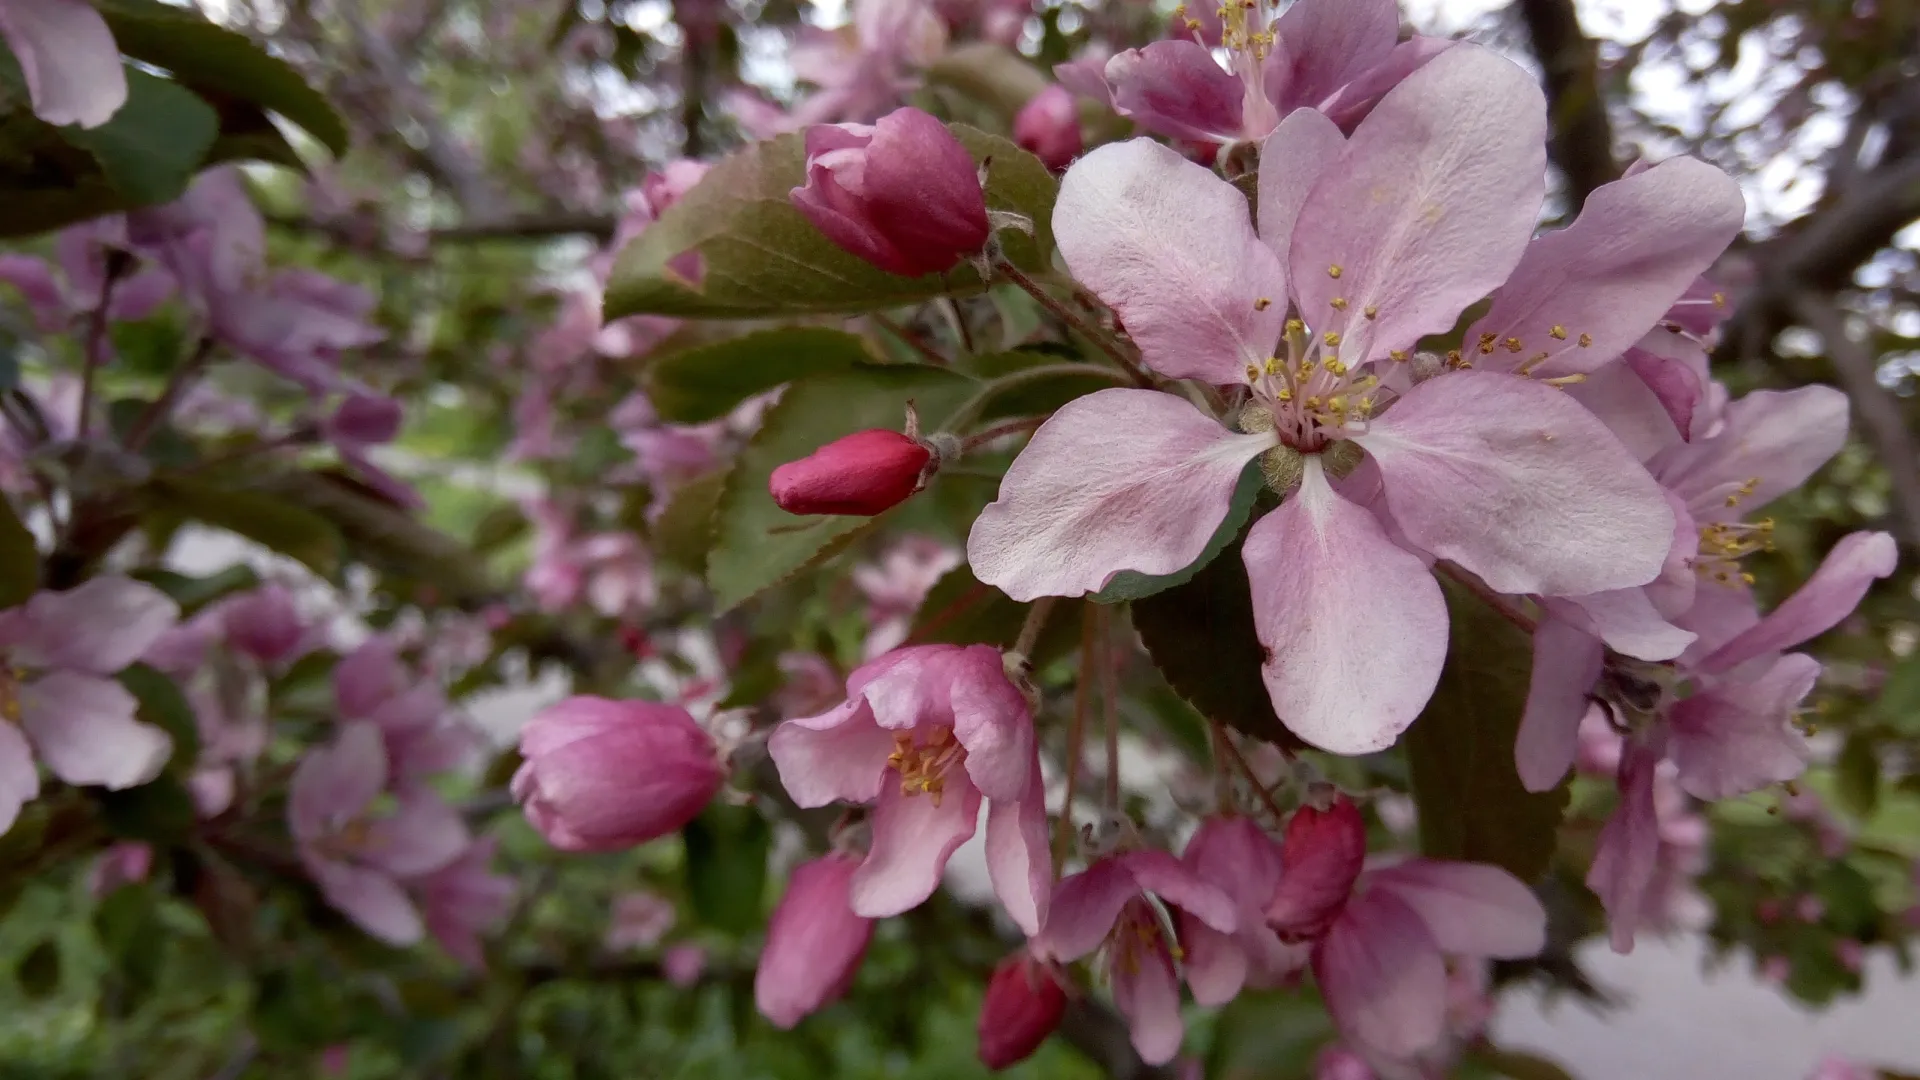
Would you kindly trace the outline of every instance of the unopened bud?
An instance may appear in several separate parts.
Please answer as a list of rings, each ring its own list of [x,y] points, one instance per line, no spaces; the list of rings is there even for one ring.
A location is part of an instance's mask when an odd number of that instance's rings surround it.
[[[684,709],[660,703],[575,696],[541,711],[521,731],[519,746],[524,762],[511,780],[511,793],[522,803],[529,822],[556,848],[571,851],[612,851],[636,846],[682,828],[702,811],[719,790],[727,774],[715,742]]]
[[[894,430],[874,429],[857,432],[824,445],[806,457],[778,466],[771,475],[770,489],[776,504],[792,514],[877,515],[910,497],[924,485],[936,462],[934,453],[922,442]]]
[[[842,996],[850,987],[872,936],[873,921],[856,915],[851,909],[851,881],[862,860],[855,856],[836,852],[800,865],[790,873],[787,888],[770,920],[755,979],[755,999],[758,1010],[779,1028],[789,1029],[807,1015]]]
[[[1021,147],[1035,154],[1054,172],[1063,171],[1084,148],[1078,114],[1073,95],[1065,87],[1055,84],[1045,88],[1028,101],[1015,116],[1013,127],[1014,140]]]
[[[989,1069],[1001,1070],[1028,1058],[1060,1025],[1066,1005],[1066,994],[1057,971],[1023,950],[1008,956],[997,965],[987,987],[978,1023],[979,1058]]]
[[[1267,907],[1266,922],[1286,941],[1310,940],[1323,934],[1346,902],[1364,863],[1366,851],[1365,825],[1360,811],[1351,800],[1341,794],[1324,811],[1311,804],[1301,806],[1287,823],[1281,850],[1281,884]]]
[[[889,273],[914,277],[946,271],[984,248],[991,233],[982,185],[973,159],[943,123],[921,110],[905,106],[871,124],[816,125],[805,132],[807,183],[790,191],[790,200],[832,243]]]

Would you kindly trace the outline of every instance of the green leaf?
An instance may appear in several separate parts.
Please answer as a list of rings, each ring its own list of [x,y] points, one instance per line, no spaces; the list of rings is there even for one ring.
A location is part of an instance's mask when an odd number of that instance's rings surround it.
[[[171,201],[183,193],[216,139],[221,124],[213,108],[185,87],[130,67],[126,69],[129,91],[127,102],[106,124],[90,129],[68,127],[59,129],[68,141],[89,151],[100,165],[110,184],[133,206],[146,206]]]
[[[157,779],[144,785],[122,790],[100,790],[95,793],[103,821],[111,832],[120,837],[163,844],[178,843],[190,834],[196,822],[196,810],[191,795],[182,782],[171,773],[162,773]]]
[[[719,162],[691,191],[619,253],[606,294],[606,318],[650,313],[685,317],[726,318],[868,311],[917,302],[947,293],[978,293],[984,285],[965,263],[944,275],[907,278],[886,273],[830,243],[789,201],[789,190],[805,183],[803,137],[791,134],[745,147]],[[1049,224],[1058,184],[1038,159],[1004,139],[956,124],[953,131],[977,161],[992,160],[986,192],[988,208],[1016,212],[1034,221],[1035,237],[1004,229],[999,235],[1010,260],[1032,272],[1047,272],[1052,244]],[[702,271],[698,285],[674,268],[677,258],[696,251]]]
[[[988,381],[979,419],[1050,414],[1074,399],[1104,389],[1127,385],[1125,377],[1112,368],[1075,361],[1050,350],[1019,349],[1006,352],[985,354],[970,358],[962,364],[962,370]]]
[[[1573,1080],[1573,1076],[1561,1066],[1551,1060],[1529,1052],[1502,1049],[1489,1045],[1484,1045],[1469,1051],[1468,1060],[1498,1075],[1518,1080]]]
[[[241,34],[212,23],[193,10],[154,0],[95,0],[122,52],[170,72],[181,82],[197,90],[218,92],[272,110],[301,127],[337,156],[346,153],[349,141],[347,126],[338,112],[287,63],[269,54]]]
[[[326,521],[352,545],[358,556],[383,569],[413,577],[437,590],[444,602],[490,597],[495,587],[486,567],[467,546],[447,534],[422,523],[383,499],[373,496],[351,479],[328,473],[286,472],[259,479],[260,489]]]
[[[736,935],[748,934],[762,925],[771,831],[764,819],[751,808],[715,803],[681,831],[685,848],[685,884],[692,911],[706,925]]]
[[[33,1001],[46,1000],[58,991],[62,975],[62,958],[59,943],[54,937],[46,937],[25,953],[16,966],[15,979],[24,995]]]
[[[159,981],[167,936],[158,916],[158,899],[145,884],[129,884],[118,888],[101,900],[93,915],[93,927],[102,947],[125,985],[123,989],[139,998],[152,990]]]
[[[214,602],[230,594],[251,589],[260,584],[259,575],[251,566],[236,564],[207,577],[193,577],[164,569],[144,568],[133,571],[129,576],[154,586],[164,592],[180,606],[183,616],[190,616]]]
[[[180,689],[169,676],[144,663],[135,663],[120,672],[115,678],[138,700],[138,719],[158,726],[172,737],[174,749],[169,765],[177,771],[183,771],[196,761],[200,748],[199,730],[194,710]]]
[[[1015,643],[1031,605],[1014,601],[999,590],[978,581],[969,567],[964,564],[944,574],[928,593],[915,616],[908,640],[912,644],[987,644],[1005,648]],[[1078,647],[1084,600],[1076,599],[1056,600],[1030,658],[1036,669]]]
[[[721,610],[729,609],[836,551],[872,525],[875,519],[850,516],[796,516],[779,509],[768,492],[771,474],[778,465],[806,456],[827,442],[859,430],[901,427],[907,401],[914,401],[925,425],[936,428],[978,385],[951,371],[919,365],[862,365],[851,370],[794,383],[768,414],[728,475],[714,518],[714,543],[708,557],[707,578]]]
[[[708,346],[683,351],[650,362],[642,377],[649,399],[663,420],[678,423],[699,423],[723,417],[748,397],[798,379],[848,369],[860,362],[874,359],[859,336],[837,330],[815,327],[791,327],[755,333]]]
[[[277,496],[259,490],[222,488],[197,479],[180,476],[156,476],[152,483],[162,511],[233,532],[300,561],[323,575],[329,575],[339,566],[341,534],[327,518]]]
[[[662,559],[696,573],[705,574],[708,554],[713,541],[713,521],[727,478],[726,470],[716,470],[686,482],[675,490],[654,525],[651,538],[654,552]]]
[[[1858,818],[1870,818],[1878,807],[1881,776],[1880,751],[1878,741],[1866,733],[1856,732],[1849,736],[1835,762],[1835,793],[1844,810]]]
[[[18,518],[9,500],[0,497],[0,610],[23,603],[37,591],[40,579],[39,560],[36,543],[31,533]]]
[[[1141,599],[1189,581],[1219,556],[1240,534],[1264,485],[1264,475],[1257,459],[1248,463],[1237,483],[1225,518],[1195,562],[1182,569],[1166,575],[1146,575],[1129,569],[1118,572],[1102,590],[1091,597],[1097,603],[1115,603]]]
[[[926,73],[929,83],[952,88],[989,107],[1009,124],[1023,106],[1051,82],[1042,71],[1016,53],[1003,46],[988,42],[973,42],[950,50],[929,66]]]
[[[1418,815],[1423,853],[1430,857],[1491,863],[1507,869],[1523,881],[1534,882],[1546,872],[1556,847],[1558,827],[1570,794],[1567,782],[1544,794],[1525,791],[1514,764],[1514,748],[1531,672],[1531,637],[1474,596],[1443,580],[1451,621],[1449,655],[1430,703],[1403,738]]]
[[[1251,736],[1297,750],[1305,745],[1279,722],[1262,676],[1263,654],[1254,623],[1249,582],[1237,539],[1188,581],[1132,603],[1133,622],[1148,653],[1173,689],[1204,716]]]

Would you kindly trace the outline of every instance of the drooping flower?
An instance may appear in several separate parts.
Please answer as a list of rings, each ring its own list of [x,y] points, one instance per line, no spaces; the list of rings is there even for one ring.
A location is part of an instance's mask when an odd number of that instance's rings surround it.
[[[308,626],[301,616],[290,591],[280,583],[270,582],[223,603],[218,608],[227,643],[234,649],[265,664],[276,665],[291,661],[312,644]]]
[[[1189,840],[1180,859],[1197,878],[1216,883],[1236,903],[1236,928],[1230,933],[1221,933],[1196,914],[1183,910],[1174,917],[1183,954],[1184,975],[1196,1002],[1204,1006],[1221,1005],[1235,997],[1244,986],[1271,990],[1297,975],[1307,963],[1307,949],[1286,942],[1267,921],[1269,904],[1283,882],[1283,850],[1254,819],[1242,816],[1215,816],[1204,821]]]
[[[100,11],[84,0],[5,0],[0,3],[0,31],[22,72],[35,115],[49,124],[96,128],[106,123],[127,102],[128,86],[117,45]]]
[[[400,658],[398,641],[387,635],[372,637],[335,665],[332,681],[338,713],[344,721],[370,720],[381,731],[396,788],[414,786],[433,775],[458,768],[468,760],[476,748],[476,732],[453,715],[439,682],[412,669]]]
[[[1143,140],[1101,147],[1070,169],[1055,208],[1054,231],[1073,275],[1117,312],[1147,364],[1163,375],[1232,387],[1245,400],[1232,431],[1179,396],[1146,390],[1107,389],[1069,403],[1038,429],[969,535],[969,560],[979,578],[1018,599],[1098,591],[1120,570],[1167,575],[1196,561],[1223,519],[1245,466],[1258,457],[1286,501],[1255,524],[1243,545],[1269,690],[1279,717],[1308,743],[1347,754],[1388,747],[1428,700],[1446,654],[1447,618],[1441,593],[1422,555],[1450,560],[1501,593],[1579,595],[1643,585],[1662,571],[1675,520],[1659,488],[1607,428],[1553,385],[1511,373],[1456,368],[1418,382],[1405,361],[1418,338],[1451,327],[1460,311],[1502,283],[1525,253],[1544,190],[1544,102],[1530,76],[1476,45],[1449,48],[1388,92],[1348,139],[1323,115],[1303,108],[1280,125],[1264,145],[1258,235],[1237,190],[1164,146]]]
[[[961,143],[939,120],[916,108],[903,107],[871,124],[818,125],[806,131],[807,183],[791,191],[791,203],[836,245],[887,272],[910,277],[945,272],[984,248],[991,231],[977,166]]]
[[[931,897],[953,852],[975,833],[983,800],[987,807],[986,856],[993,887],[1012,920],[1031,935],[1045,922],[1051,878],[1043,788],[1029,706],[1007,677],[999,650],[986,646],[927,645],[897,649],[853,671],[847,679],[847,701],[826,714],[784,721],[769,739],[769,750],[784,786],[800,807],[818,807],[837,801],[871,804],[872,847],[851,881],[852,907],[860,915],[876,918],[902,913]]]
[[[1016,115],[1013,126],[1014,139],[1017,144],[1036,155],[1053,171],[1063,171],[1084,149],[1079,117],[1071,91],[1055,83],[1045,88],[1028,101]]]
[[[1163,916],[1163,907],[1176,909],[1221,934],[1232,935],[1238,927],[1237,904],[1229,895],[1165,852],[1137,849],[1105,857],[1057,884],[1045,928],[1031,943],[1036,957],[1066,964],[1104,948],[1100,966],[1119,1010],[1127,1020],[1134,1048],[1148,1064],[1159,1065],[1174,1059],[1184,1037],[1173,929]]]
[[[378,726],[364,721],[345,724],[334,742],[308,750],[296,767],[289,788],[288,819],[301,861],[329,903],[374,936],[395,946],[418,943],[425,931],[422,915],[402,883],[447,866],[469,847],[469,836],[460,815],[432,790],[416,789],[399,793],[391,814],[376,813],[376,800],[388,787],[389,771],[385,746]]]
[[[111,261],[130,258],[124,220],[117,216],[97,219],[65,228],[54,238],[55,260],[51,263],[34,256],[12,253],[0,255],[0,281],[15,286],[30,306],[37,328],[44,333],[57,333],[71,328],[76,320],[96,311],[107,282]],[[142,265],[128,273],[125,267],[112,267],[123,272],[112,282],[106,315],[113,322],[143,319],[174,290],[172,278],[165,270],[153,265]]]
[[[979,1059],[991,1070],[1005,1069],[1031,1056],[1060,1025],[1068,1001],[1060,971],[1023,949],[1007,956],[996,966],[987,985],[977,1026]]]
[[[755,978],[755,999],[758,1010],[779,1028],[789,1029],[806,1016],[846,994],[860,965],[873,932],[873,921],[854,912],[851,903],[852,880],[861,865],[854,856],[834,852],[796,867],[789,877],[786,891],[771,917]]]
[[[0,834],[11,828],[22,806],[40,793],[36,758],[65,783],[123,789],[145,784],[157,776],[173,751],[172,740],[164,730],[136,719],[139,701],[112,676],[137,660],[177,622],[178,605],[154,587],[122,577],[100,577],[65,592],[41,591],[22,605],[0,613]]]
[[[610,851],[633,847],[682,828],[705,808],[726,780],[726,770],[714,741],[683,708],[658,703],[575,696],[541,711],[521,730],[520,748],[524,761],[510,785],[532,824],[556,847],[570,851]]]

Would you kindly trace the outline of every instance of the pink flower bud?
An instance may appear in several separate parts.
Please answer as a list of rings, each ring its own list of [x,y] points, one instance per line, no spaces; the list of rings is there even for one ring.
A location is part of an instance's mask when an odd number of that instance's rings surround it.
[[[1281,883],[1266,911],[1267,922],[1284,940],[1301,941],[1322,935],[1346,902],[1363,865],[1366,851],[1365,825],[1359,810],[1345,795],[1336,795],[1330,807],[1323,811],[1309,804],[1300,807],[1287,824],[1281,852]]]
[[[1084,148],[1078,114],[1073,95],[1066,88],[1056,84],[1043,89],[1024,105],[1014,118],[1013,131],[1016,144],[1038,156],[1052,171],[1062,171]]]
[[[772,473],[770,488],[775,501],[782,509],[795,514],[875,515],[893,507],[918,491],[933,453],[919,441],[897,431],[875,429],[857,432],[824,445],[806,457],[779,466]]]
[[[977,167],[968,152],[941,122],[919,109],[905,106],[873,124],[816,125],[805,132],[807,183],[789,193],[793,205],[836,245],[889,273],[912,277],[946,271],[984,247],[991,233]]]
[[[978,1023],[979,1059],[990,1069],[1001,1070],[1028,1058],[1060,1025],[1066,1005],[1066,995],[1057,972],[1024,950],[1005,957],[996,967],[987,987]]]
[[[236,598],[223,605],[221,619],[229,646],[264,663],[274,663],[290,658],[303,644],[306,631],[290,592],[281,585],[269,583],[248,594]]]
[[[786,891],[771,918],[755,981],[755,997],[758,1010],[779,1028],[789,1029],[804,1017],[842,996],[850,987],[872,935],[873,921],[856,915],[851,908],[851,881],[862,860],[849,854],[832,853],[799,866],[791,874]]]
[[[683,709],[658,703],[574,696],[536,714],[520,734],[520,750],[525,760],[511,781],[511,792],[523,804],[528,820],[558,849],[573,851],[610,851],[633,847],[679,829],[697,815],[715,795],[727,775],[713,739]]]

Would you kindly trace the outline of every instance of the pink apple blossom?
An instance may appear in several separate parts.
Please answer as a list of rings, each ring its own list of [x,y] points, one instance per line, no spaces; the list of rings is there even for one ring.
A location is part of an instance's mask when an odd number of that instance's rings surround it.
[[[1015,143],[1039,157],[1052,171],[1063,171],[1084,149],[1079,117],[1072,93],[1058,84],[1046,87],[1027,102],[1014,118],[1013,132]]]
[[[124,219],[116,216],[96,219],[65,228],[54,238],[55,260],[51,263],[34,256],[12,253],[0,255],[0,281],[14,286],[30,306],[37,328],[44,333],[57,333],[73,328],[76,320],[96,310],[106,284],[110,259],[132,259]],[[106,315],[112,321],[131,321],[145,318],[174,291],[172,276],[158,266],[143,265],[113,282]]]
[[[727,773],[714,740],[681,708],[660,703],[573,696],[536,714],[520,733],[520,750],[524,760],[510,785],[530,821],[554,847],[571,851],[610,851],[634,847],[680,829],[701,812],[723,785]]]
[[[417,943],[426,932],[421,913],[402,882],[444,868],[469,848],[468,831],[459,814],[434,792],[423,788],[399,793],[391,813],[376,812],[376,801],[388,787],[388,757],[379,727],[369,721],[345,723],[333,742],[309,749],[296,768],[289,788],[288,821],[301,861],[328,902],[372,935],[397,946]]]
[[[1235,997],[1243,987],[1274,989],[1300,974],[1308,959],[1308,949],[1285,941],[1267,921],[1268,905],[1283,884],[1283,849],[1251,817],[1215,816],[1204,821],[1188,842],[1180,859],[1197,878],[1217,884],[1235,902],[1237,923],[1232,933],[1223,933],[1192,912],[1181,910],[1175,916],[1178,938],[1184,951],[1184,974],[1196,1002],[1204,1006],[1221,1005]]]
[[[378,636],[369,639],[335,665],[332,680],[338,715],[345,721],[370,721],[381,731],[396,787],[417,786],[430,776],[456,769],[467,763],[477,748],[477,733],[453,714],[439,682],[414,670],[399,656],[399,643],[392,636]]]
[[[1527,73],[1476,45],[1450,47],[1388,92],[1348,138],[1322,113],[1292,113],[1265,141],[1258,234],[1239,191],[1166,147],[1143,139],[1099,148],[1069,170],[1056,205],[1053,230],[1073,275],[1117,312],[1148,365],[1164,376],[1230,387],[1240,406],[1232,429],[1174,393],[1105,389],[1067,404],[1035,432],[969,536],[969,560],[979,578],[1018,599],[1097,592],[1122,570],[1157,576],[1186,568],[1207,548],[1247,464],[1262,457],[1288,498],[1254,525],[1243,546],[1268,687],[1280,719],[1311,744],[1340,753],[1386,748],[1427,703],[1447,651],[1447,614],[1428,561],[1447,558],[1498,592],[1577,595],[1641,586],[1661,573],[1674,533],[1674,512],[1644,469],[1594,416],[1552,385],[1511,372],[1473,370],[1470,359],[1418,382],[1404,360],[1420,337],[1450,328],[1461,310],[1506,280],[1526,253],[1544,189],[1545,104]]]
[[[66,592],[40,591],[23,604],[0,613],[0,834],[11,828],[22,806],[40,793],[36,759],[67,784],[101,786],[118,791],[154,780],[173,752],[172,740],[164,730],[136,719],[140,703],[112,675],[133,663],[175,624],[179,607],[157,588],[122,577],[99,577]]]
[[[1173,927],[1166,922],[1163,909],[1172,908],[1222,935],[1232,935],[1238,928],[1238,905],[1229,893],[1201,878],[1180,861],[1162,851],[1134,850],[1108,856],[1057,883],[1045,927],[1031,944],[1036,957],[1065,964],[1103,949],[1100,966],[1118,1008],[1127,1021],[1133,1046],[1147,1064],[1162,1065],[1176,1057],[1184,1036]]]
[[[288,663],[316,643],[298,609],[291,591],[279,583],[269,582],[249,592],[232,598],[218,605],[219,615],[228,645],[243,654],[270,666]]]
[[[1007,956],[995,967],[986,988],[977,1025],[979,1060],[990,1069],[1002,1070],[1031,1056],[1060,1025],[1068,1001],[1061,972],[1023,949]]]
[[[850,902],[853,879],[861,864],[856,857],[834,852],[796,867],[790,874],[786,890],[769,921],[766,938],[755,977],[755,999],[758,1010],[779,1028],[789,1029],[806,1016],[843,996],[851,986],[872,936],[873,920],[856,914]]]
[[[500,924],[511,911],[517,888],[513,878],[491,871],[498,841],[490,837],[473,841],[455,860],[416,879],[412,884],[418,893],[427,931],[454,959],[475,970],[486,965],[480,938]]]
[[[783,784],[798,805],[811,808],[838,801],[871,804],[872,847],[851,881],[851,903],[856,913],[873,919],[898,914],[922,903],[936,890],[951,854],[975,833],[983,800],[987,807],[986,858],[994,890],[1012,920],[1030,935],[1044,925],[1051,879],[1043,785],[1030,713],[1023,695],[1005,676],[1001,652],[988,646],[927,645],[897,649],[853,671],[846,681],[847,699],[842,705],[818,716],[786,720],[775,729],[767,744]]]

